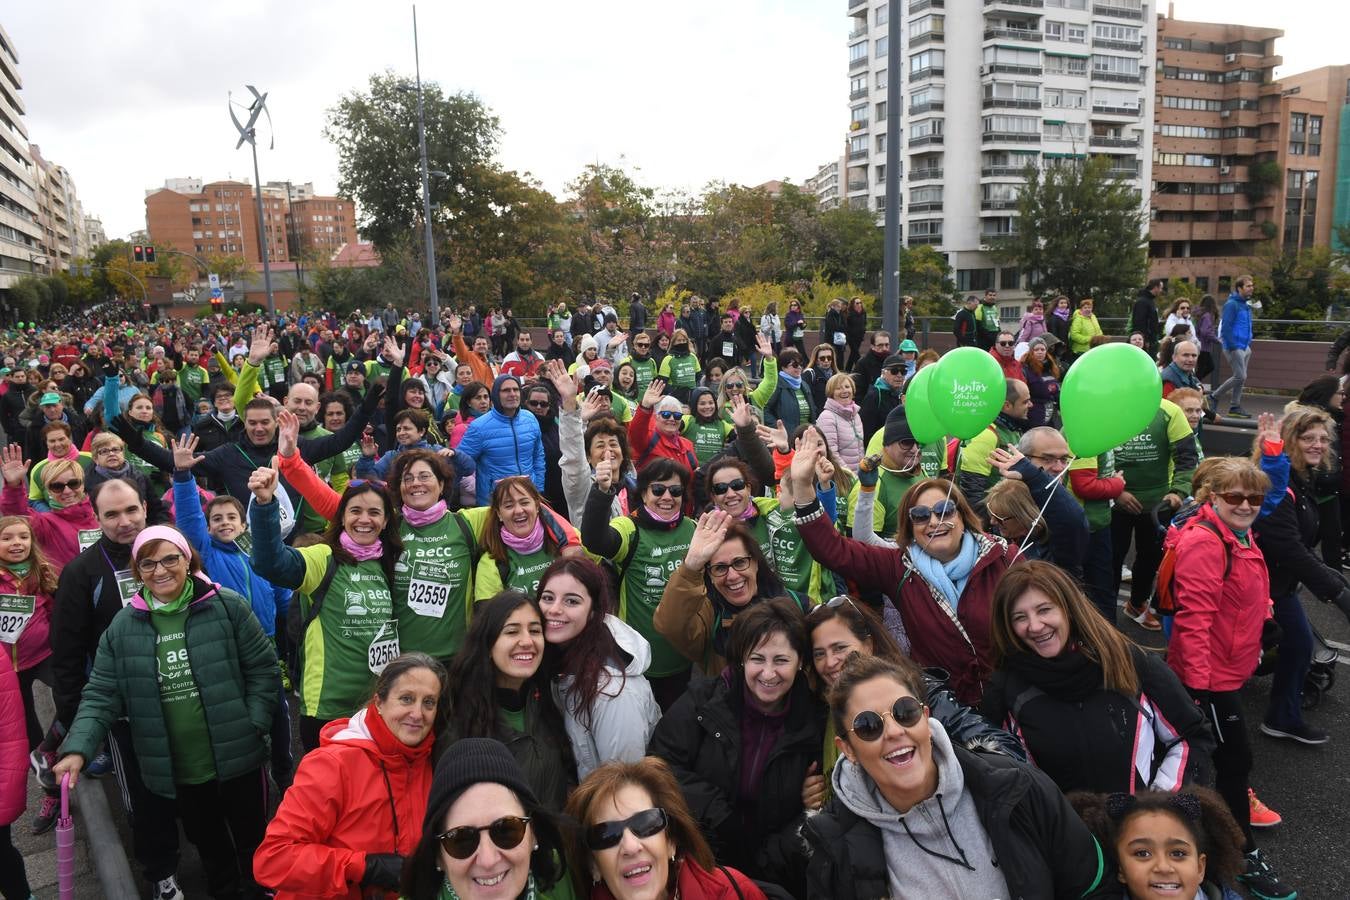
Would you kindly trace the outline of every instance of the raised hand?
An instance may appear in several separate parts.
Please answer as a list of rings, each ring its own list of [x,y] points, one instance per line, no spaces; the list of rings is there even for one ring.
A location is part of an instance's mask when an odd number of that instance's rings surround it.
[[[1280,428],[1274,414],[1266,412],[1258,414],[1257,421],[1257,429],[1258,445],[1265,442],[1277,442],[1281,440]]]
[[[182,441],[171,438],[170,443],[175,469],[179,471],[189,471],[198,463],[205,459],[205,455],[196,455],[195,451],[199,442],[198,436],[189,433]]]
[[[451,335],[459,334],[462,328],[462,318],[457,314],[451,314],[448,318],[447,323],[447,327]]]
[[[815,475],[816,483],[822,487],[833,483],[835,472],[835,466],[824,453],[817,457],[815,465]]]
[[[657,377],[650,382],[643,395],[640,404],[643,408],[649,409],[654,409],[657,404],[662,399],[667,382],[664,378]]]
[[[741,393],[730,396],[730,403],[732,415],[732,422],[736,428],[754,427],[757,423],[752,406]]]
[[[882,458],[881,454],[872,454],[861,460],[858,469],[858,479],[862,490],[867,491],[874,490],[880,475],[880,466]]]
[[[277,470],[267,467],[260,467],[249,475],[248,486],[259,504],[271,504],[278,482]]]
[[[610,460],[604,458],[594,468],[596,486],[605,493],[609,493],[615,482],[617,473],[617,464]]]
[[[757,425],[756,430],[758,435],[765,444],[781,453],[787,453],[791,447],[784,425],[780,420],[776,426]]]
[[[298,417],[293,413],[283,407],[277,411],[278,423],[278,456],[289,457],[297,453],[300,424]]]
[[[360,446],[363,456],[370,458],[375,458],[378,452],[376,442],[372,431],[368,427],[363,433],[360,439]]]
[[[0,452],[0,474],[7,485],[18,486],[22,485],[29,466],[29,461],[25,460],[22,447],[16,443],[11,443]]]
[[[756,335],[756,349],[761,356],[766,357],[773,357],[773,353],[772,344],[767,336],[761,332]]]
[[[583,423],[589,423],[592,419],[606,411],[604,401],[595,393],[588,393],[583,398],[581,404],[581,418]]]
[[[255,328],[247,357],[250,364],[256,367],[261,365],[268,358],[272,336],[272,329],[263,323]]]
[[[817,460],[824,455],[824,447],[814,429],[809,429],[801,436],[789,467],[788,474],[792,481],[791,488],[794,497],[805,503],[814,495],[812,483],[815,476]]]
[[[1019,461],[1025,458],[1015,445],[1010,444],[1005,447],[999,447],[990,452],[989,463],[999,471],[1003,478],[1014,480],[1021,480],[1021,474],[1013,470],[1013,466]]]
[[[713,509],[703,514],[699,519],[683,564],[692,571],[701,572],[719,547],[724,543],[731,516],[721,509]]]
[[[576,408],[577,387],[574,380],[567,370],[561,359],[554,359],[546,362],[543,371],[544,376],[554,387],[560,398],[560,407],[569,411]]]
[[[405,355],[403,349],[399,347],[397,343],[392,336],[385,336],[383,344],[383,356],[394,368],[401,368],[403,364]]]

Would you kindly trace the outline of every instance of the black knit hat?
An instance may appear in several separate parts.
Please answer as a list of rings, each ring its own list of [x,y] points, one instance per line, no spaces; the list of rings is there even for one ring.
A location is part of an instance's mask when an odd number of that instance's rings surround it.
[[[538,801],[518,762],[501,742],[485,738],[465,738],[454,742],[436,764],[423,830],[439,830],[447,810],[464,791],[478,783],[498,783],[517,793],[523,807],[538,806]]]
[[[898,405],[891,410],[886,419],[884,426],[883,446],[914,439],[913,433],[907,421],[907,415],[903,405]]]

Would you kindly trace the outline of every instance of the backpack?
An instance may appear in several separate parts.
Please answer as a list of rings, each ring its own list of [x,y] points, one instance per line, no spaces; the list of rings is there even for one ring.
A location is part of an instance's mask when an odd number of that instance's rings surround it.
[[[1158,568],[1154,604],[1158,612],[1164,615],[1174,615],[1178,608],[1174,590],[1175,569],[1178,557],[1176,544],[1166,549]],[[1194,524],[1188,523],[1182,527],[1199,527],[1208,530],[1218,538],[1224,550],[1225,562],[1223,576],[1223,580],[1227,579],[1231,571],[1232,559],[1229,545],[1222,537],[1217,526],[1206,520],[1192,520]]]

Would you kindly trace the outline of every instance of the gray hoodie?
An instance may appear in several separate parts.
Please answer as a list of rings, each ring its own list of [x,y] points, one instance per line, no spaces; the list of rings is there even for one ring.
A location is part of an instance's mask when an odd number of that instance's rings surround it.
[[[995,861],[993,847],[971,797],[965,791],[964,776],[942,724],[930,717],[928,721],[932,737],[933,758],[940,775],[936,793],[902,815],[882,797],[875,783],[860,766],[841,757],[832,773],[834,793],[849,810],[878,827],[882,834],[891,899],[959,897],[983,900],[1009,897],[1009,889]]]
[[[621,650],[632,658],[625,668],[619,669],[614,659],[609,661],[600,675],[600,688],[594,699],[591,712],[591,726],[588,730],[575,713],[572,699],[568,696],[572,683],[571,677],[560,678],[554,682],[555,699],[563,711],[565,728],[576,759],[578,779],[583,779],[602,763],[613,760],[636,762],[645,756],[647,746],[661,712],[644,674],[651,661],[651,646],[640,633],[613,615],[606,615],[604,621]]]

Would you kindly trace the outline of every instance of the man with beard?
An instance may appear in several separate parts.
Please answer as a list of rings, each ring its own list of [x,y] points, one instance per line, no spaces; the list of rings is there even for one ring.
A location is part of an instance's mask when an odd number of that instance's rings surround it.
[[[990,455],[997,448],[1017,443],[1028,426],[1027,418],[1030,408],[1030,393],[1025,381],[1010,378],[1005,380],[1005,402],[994,422],[978,435],[971,439],[961,452],[958,470],[958,485],[971,505],[982,512],[984,494],[1003,477],[990,462]]]

